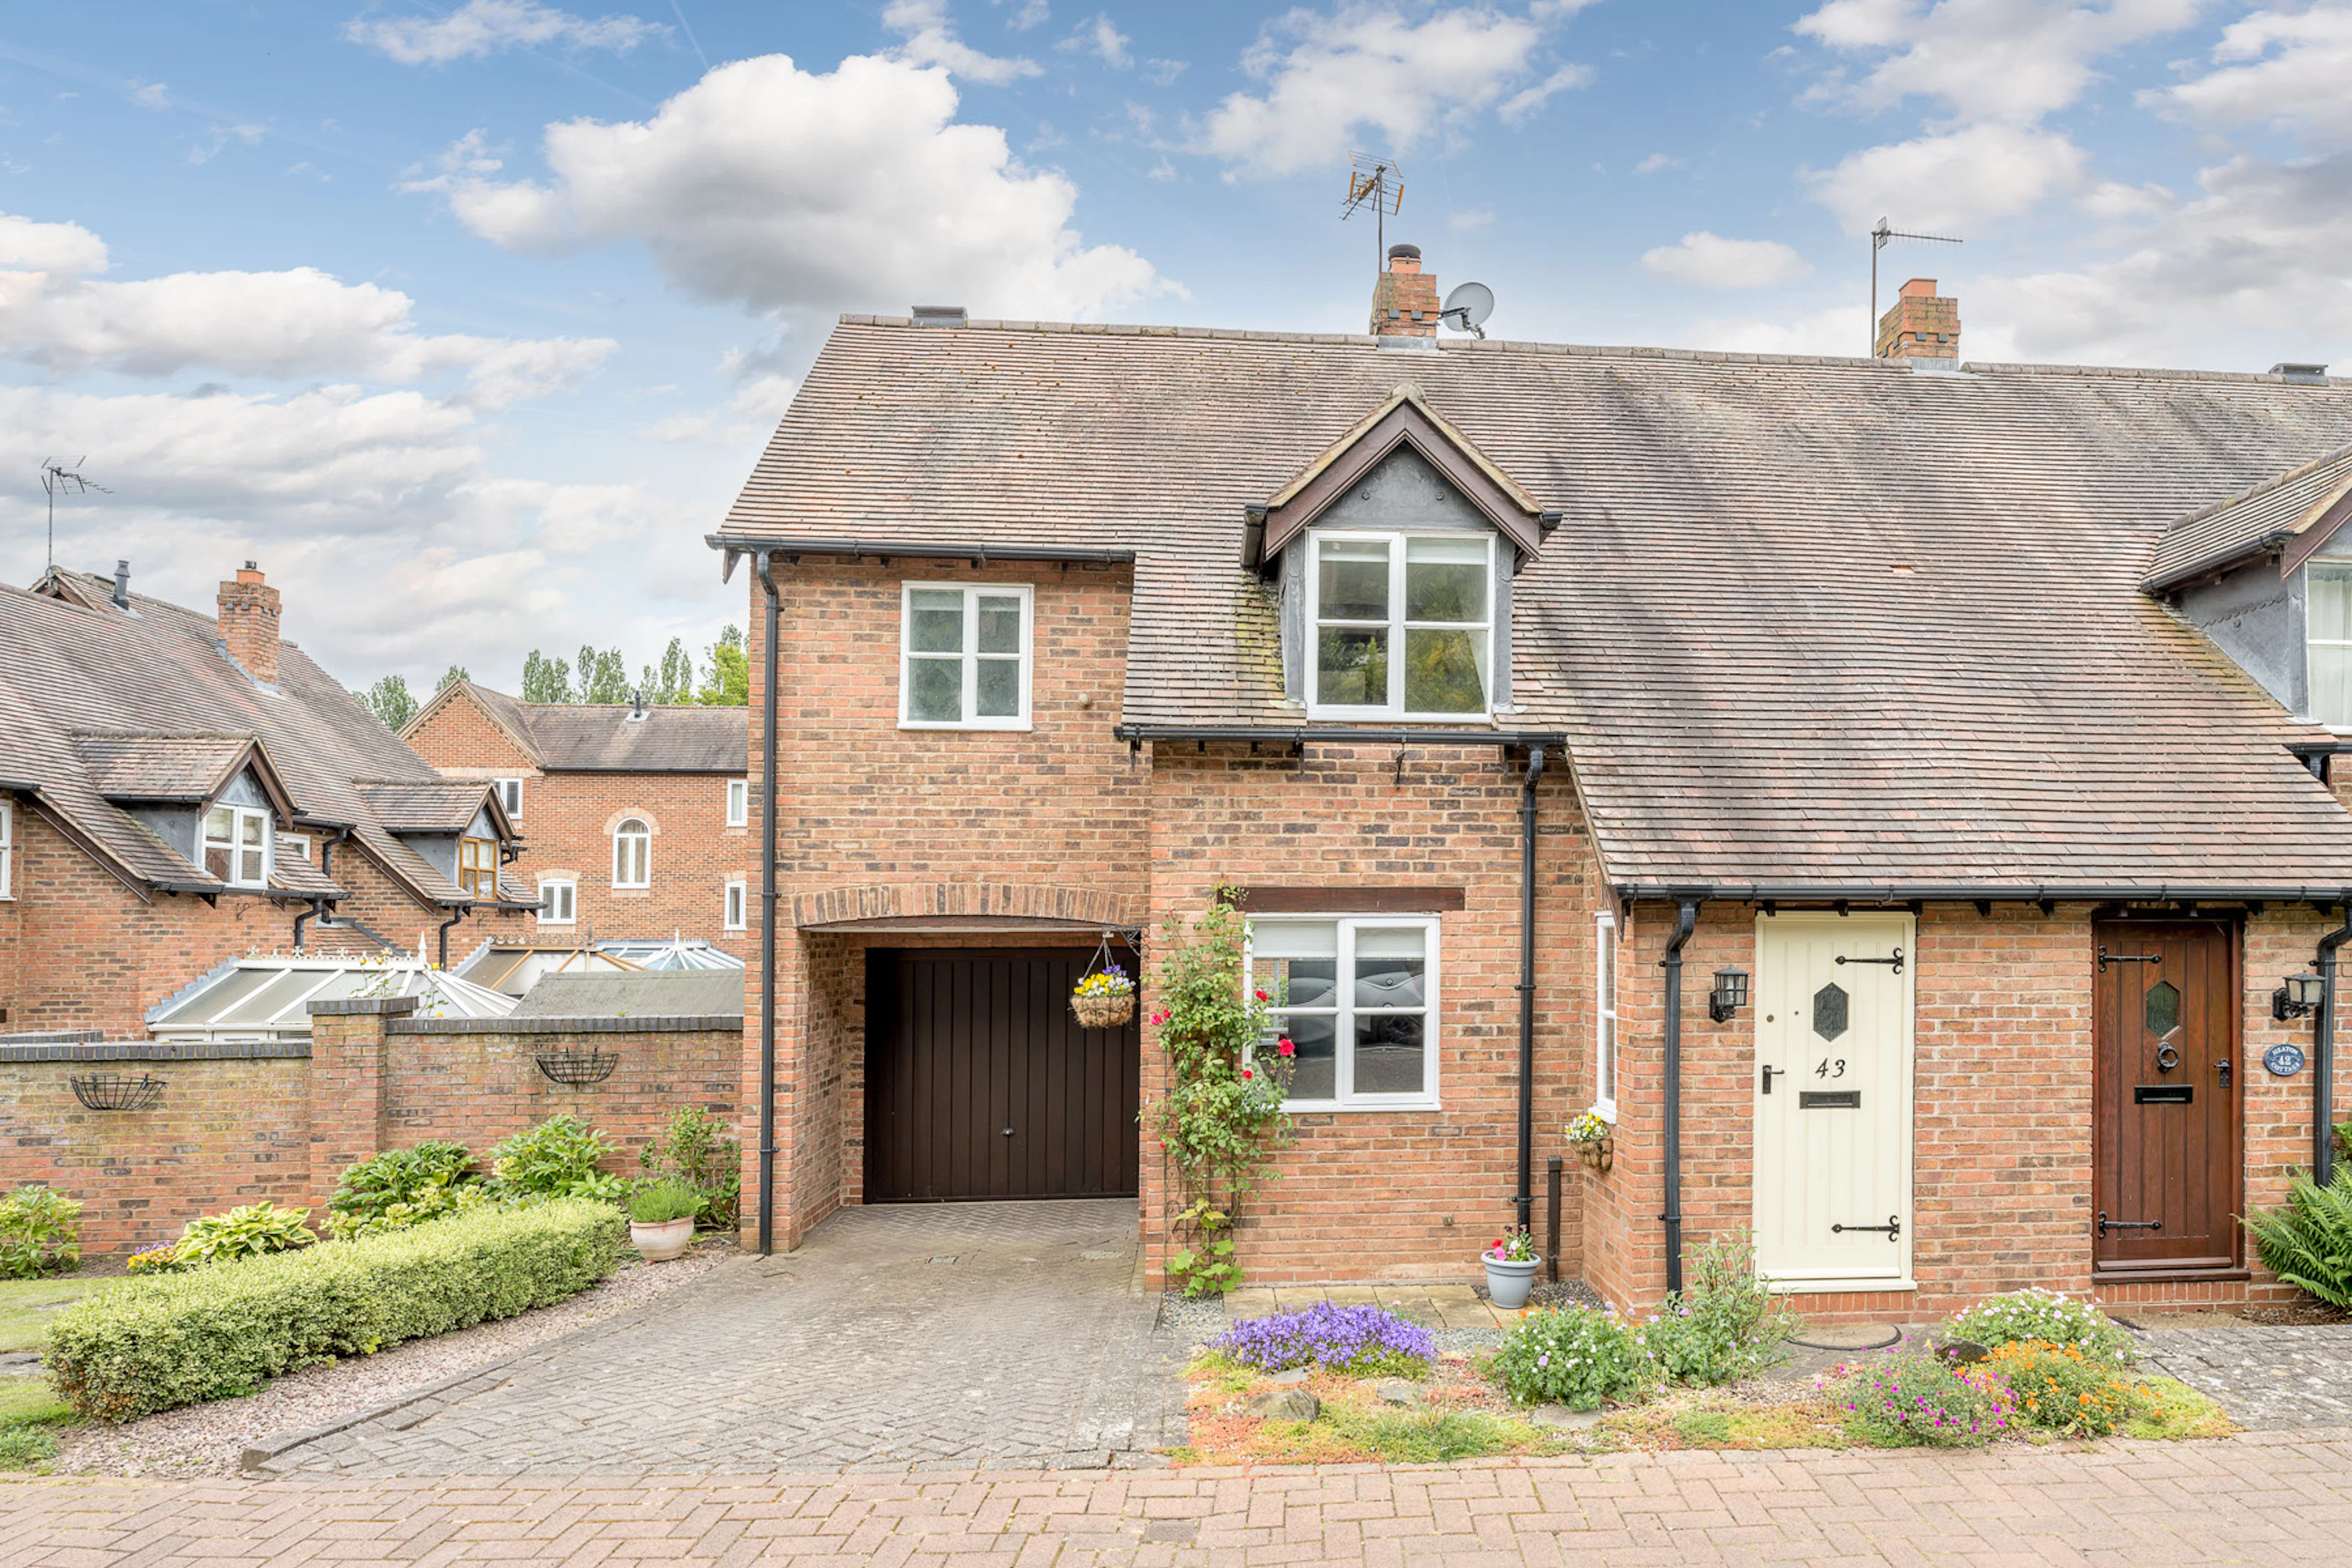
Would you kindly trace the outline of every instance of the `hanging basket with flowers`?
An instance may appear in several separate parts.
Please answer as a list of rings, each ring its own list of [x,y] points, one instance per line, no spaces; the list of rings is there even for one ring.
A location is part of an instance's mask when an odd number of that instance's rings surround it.
[[[1073,990],[1071,1000],[1072,1012],[1082,1028],[1105,1029],[1123,1026],[1135,1016],[1136,988],[1133,978],[1110,957],[1107,932],[1092,963]]]
[[[1599,1173],[1607,1173],[1613,1163],[1613,1127],[1596,1112],[1589,1110],[1571,1121],[1567,1130],[1567,1138],[1586,1167]]]

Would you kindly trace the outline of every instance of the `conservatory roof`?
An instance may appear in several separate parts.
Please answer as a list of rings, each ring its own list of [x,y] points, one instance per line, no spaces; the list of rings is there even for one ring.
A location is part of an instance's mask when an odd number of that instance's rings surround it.
[[[362,995],[417,996],[417,1018],[484,1018],[506,1016],[515,1009],[516,999],[411,959],[388,963],[349,957],[247,957],[226,962],[148,1011],[148,1028],[159,1038],[278,1038],[308,1037],[311,1031],[309,1005]]]

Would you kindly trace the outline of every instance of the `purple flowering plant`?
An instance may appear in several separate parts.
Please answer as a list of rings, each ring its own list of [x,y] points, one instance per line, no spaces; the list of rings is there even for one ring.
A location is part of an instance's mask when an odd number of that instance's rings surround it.
[[[1423,1376],[1428,1373],[1436,1356],[1431,1331],[1377,1307],[1318,1303],[1310,1307],[1238,1321],[1211,1347],[1226,1361],[1272,1373],[1313,1364],[1353,1375]]]
[[[1879,1447],[1975,1447],[2011,1432],[2018,1420],[2006,1385],[1995,1377],[1971,1377],[1930,1353],[1916,1352],[1880,1357],[1844,1370],[1831,1381],[1853,1436]]]

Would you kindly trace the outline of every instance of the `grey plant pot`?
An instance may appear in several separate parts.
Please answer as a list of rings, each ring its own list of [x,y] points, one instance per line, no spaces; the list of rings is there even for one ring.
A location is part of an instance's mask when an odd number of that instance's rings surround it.
[[[1540,1260],[1511,1261],[1485,1257],[1485,1261],[1491,1300],[1496,1308],[1510,1311],[1524,1307],[1530,1294]]]
[[[630,1237],[646,1262],[667,1261],[680,1257],[692,1243],[696,1220],[691,1215],[658,1224],[642,1224],[632,1221],[629,1227]]]

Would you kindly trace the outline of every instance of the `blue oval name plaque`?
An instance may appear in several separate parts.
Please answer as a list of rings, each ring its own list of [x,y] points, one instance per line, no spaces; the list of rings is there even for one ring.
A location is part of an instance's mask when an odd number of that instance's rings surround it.
[[[2302,1048],[2292,1044],[2282,1043],[2269,1047],[2263,1055],[2264,1067],[2274,1076],[2284,1078],[2294,1076],[2303,1068],[2306,1058]]]

